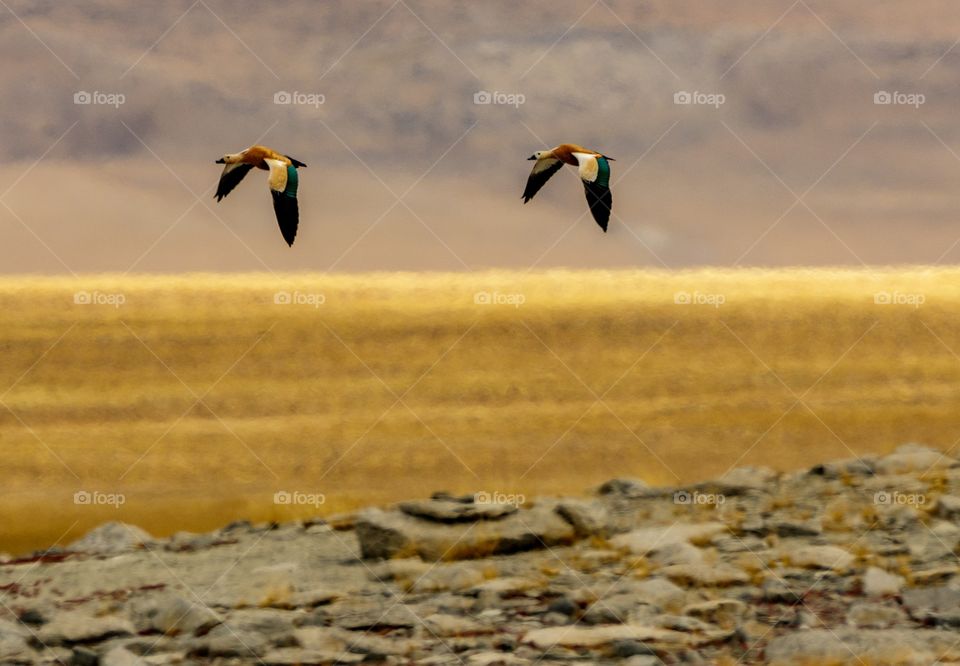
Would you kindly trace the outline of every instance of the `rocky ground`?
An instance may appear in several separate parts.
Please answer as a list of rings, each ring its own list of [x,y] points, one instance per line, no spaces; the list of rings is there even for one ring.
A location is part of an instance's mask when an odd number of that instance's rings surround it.
[[[611,480],[586,499],[541,498],[516,505],[445,495],[323,521],[256,525],[238,522],[211,534],[181,534],[157,540],[137,528],[116,523],[104,525],[67,548],[46,551],[0,564],[0,664],[61,663],[118,666],[141,664],[336,664],[365,662],[395,664],[772,664],[960,664],[960,463],[933,450],[908,445],[885,457],[845,460],[782,476],[765,469],[740,468],[717,481],[684,488],[651,488],[636,480]]]

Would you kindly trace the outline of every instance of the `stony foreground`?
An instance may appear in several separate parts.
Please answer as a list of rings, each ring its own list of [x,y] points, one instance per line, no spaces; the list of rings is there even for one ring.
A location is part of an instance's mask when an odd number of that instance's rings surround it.
[[[325,521],[275,525],[234,524],[210,534],[154,539],[137,528],[113,522],[68,547],[0,564],[0,664],[62,663],[111,666],[202,663],[243,664],[624,664],[960,664],[960,463],[933,450],[907,445],[890,456],[842,461],[783,476],[764,469],[739,468],[718,481],[680,489],[650,488],[636,480],[612,480],[587,499],[541,498],[518,506],[444,495]]]

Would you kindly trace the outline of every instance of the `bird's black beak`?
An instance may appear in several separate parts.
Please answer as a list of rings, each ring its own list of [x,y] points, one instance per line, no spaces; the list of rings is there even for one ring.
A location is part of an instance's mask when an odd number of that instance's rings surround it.
[[[527,159],[528,161],[533,160],[537,160],[537,159],[536,155],[532,155],[528,158]]]
[[[223,158],[221,158],[217,160],[214,162],[217,164],[225,164],[225,162]]]

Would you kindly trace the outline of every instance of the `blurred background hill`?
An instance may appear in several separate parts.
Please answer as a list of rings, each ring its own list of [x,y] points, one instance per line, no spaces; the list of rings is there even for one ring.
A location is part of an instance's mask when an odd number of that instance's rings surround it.
[[[949,263],[960,257],[956,183],[960,177],[960,134],[957,129],[960,18],[948,2],[828,1],[592,1],[447,3],[422,1],[261,3],[190,0],[144,5],[105,0],[82,3],[10,0],[0,10],[0,52],[4,60],[0,180],[0,268],[5,272],[332,270],[646,266]],[[257,141],[283,150],[311,165],[302,177],[302,232],[292,252],[280,242],[261,174],[215,207],[210,196],[219,173],[212,160]],[[532,150],[573,140],[615,156],[615,223],[606,237],[585,217],[582,191],[571,169],[524,208],[519,201]],[[682,92],[723,95],[720,106],[675,104],[674,95]],[[519,105],[473,103],[479,90],[523,96]],[[122,105],[73,103],[81,92],[124,96]],[[881,92],[922,95],[922,103],[875,104]],[[298,99],[323,99],[323,104],[274,104],[282,91]]]

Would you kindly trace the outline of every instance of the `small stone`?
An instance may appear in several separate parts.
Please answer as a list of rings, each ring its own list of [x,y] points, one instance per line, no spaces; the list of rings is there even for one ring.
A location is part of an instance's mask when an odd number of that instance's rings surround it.
[[[846,620],[847,624],[854,627],[862,628],[881,629],[895,626],[902,623],[907,619],[905,614],[899,607],[869,602],[860,602],[852,605],[847,613]]]
[[[37,631],[37,639],[42,645],[51,646],[68,645],[76,643],[96,641],[113,636],[131,635],[135,633],[134,625],[127,619],[116,616],[94,616],[78,611],[70,611],[57,614]]]
[[[579,610],[579,606],[568,598],[564,597],[560,597],[549,604],[546,611],[551,612],[559,613],[565,616],[574,616]]]
[[[139,656],[122,647],[119,646],[110,650],[100,658],[100,666],[147,666],[149,663]]]
[[[448,637],[470,635],[475,635],[483,633],[493,633],[491,629],[471,619],[442,613],[437,613],[424,618],[424,625],[432,635],[443,637]]]
[[[590,627],[571,625],[531,630],[523,636],[522,642],[540,649],[548,649],[554,646],[570,647],[593,648],[625,640],[648,641],[682,644],[688,641],[684,633],[646,626],[625,624]]]
[[[687,615],[721,626],[729,626],[736,625],[746,612],[746,605],[740,600],[725,598],[698,603],[687,606],[682,612]]]
[[[255,660],[260,656],[266,653],[270,645],[266,637],[257,632],[238,631],[226,626],[219,626],[214,629],[204,638],[207,654],[213,657],[237,657]]]
[[[771,666],[791,666],[797,664],[808,664],[849,663],[854,656],[857,663],[866,663],[905,666],[922,666],[935,663],[945,663],[956,660],[958,655],[956,637],[949,632],[930,630],[893,630],[839,629],[812,629],[807,631],[786,633],[770,640],[764,652],[765,657]]]
[[[410,588],[411,593],[427,593],[445,591],[460,591],[474,588],[485,581],[484,573],[479,569],[472,566],[442,565],[433,568],[415,580]]]
[[[678,542],[676,543],[671,543],[661,548],[657,548],[648,554],[649,560],[661,566],[667,566],[677,564],[687,564],[694,565],[703,563],[703,554],[700,549],[686,542]]]
[[[687,593],[683,589],[666,579],[657,577],[644,580],[633,586],[632,591],[638,599],[664,610],[682,605],[687,597]]]
[[[748,583],[750,578],[746,573],[738,569],[725,565],[714,566],[701,564],[699,565],[673,565],[660,570],[663,574],[675,582],[693,586],[722,587]]]
[[[615,547],[627,550],[636,555],[645,555],[652,551],[670,544],[684,542],[692,543],[709,541],[713,537],[726,531],[727,527],[723,523],[715,522],[687,524],[676,523],[668,526],[640,528],[617,536],[611,540],[611,544]]]
[[[929,588],[914,588],[904,591],[902,597],[903,605],[912,618],[920,622],[953,627],[960,627],[960,589],[943,585]]]
[[[597,502],[589,502],[573,500],[566,500],[559,503],[556,508],[557,513],[574,527],[577,537],[582,538],[593,536],[599,536],[604,537],[608,535],[609,529],[608,525],[609,519],[606,509]]]
[[[837,479],[844,475],[865,477],[874,475],[876,462],[871,456],[860,458],[851,458],[828,463],[819,464],[810,469],[808,474],[815,476],[822,476],[828,479]]]
[[[955,520],[960,518],[960,497],[952,495],[942,495],[937,500],[935,508],[936,515],[947,520]]]
[[[825,545],[821,546],[804,546],[797,548],[784,549],[783,556],[794,566],[817,569],[830,569],[838,571],[848,570],[855,560],[854,556],[847,551],[835,546]]]
[[[90,648],[82,646],[74,646],[71,661],[71,666],[98,666],[99,662],[99,656],[97,652]]]
[[[221,622],[221,618],[209,608],[184,598],[174,593],[163,593],[136,599],[130,604],[129,615],[137,632],[157,632],[171,636],[182,634],[195,635],[205,633]]]
[[[767,521],[766,526],[768,532],[775,534],[780,537],[798,537],[819,536],[822,532],[821,524],[817,521],[807,521],[803,522],[787,519],[778,519],[780,520]]]
[[[619,478],[607,481],[598,488],[598,494],[603,495],[614,495],[629,498],[643,497],[649,491],[649,487],[644,481],[637,479]]]
[[[904,584],[904,579],[898,575],[891,574],[884,570],[876,567],[868,567],[863,577],[862,585],[864,596],[873,597],[893,596],[898,595]]]
[[[611,650],[612,656],[619,659],[625,659],[639,655],[646,656],[655,656],[656,654],[654,650],[645,644],[635,640],[621,640],[613,643]]]

